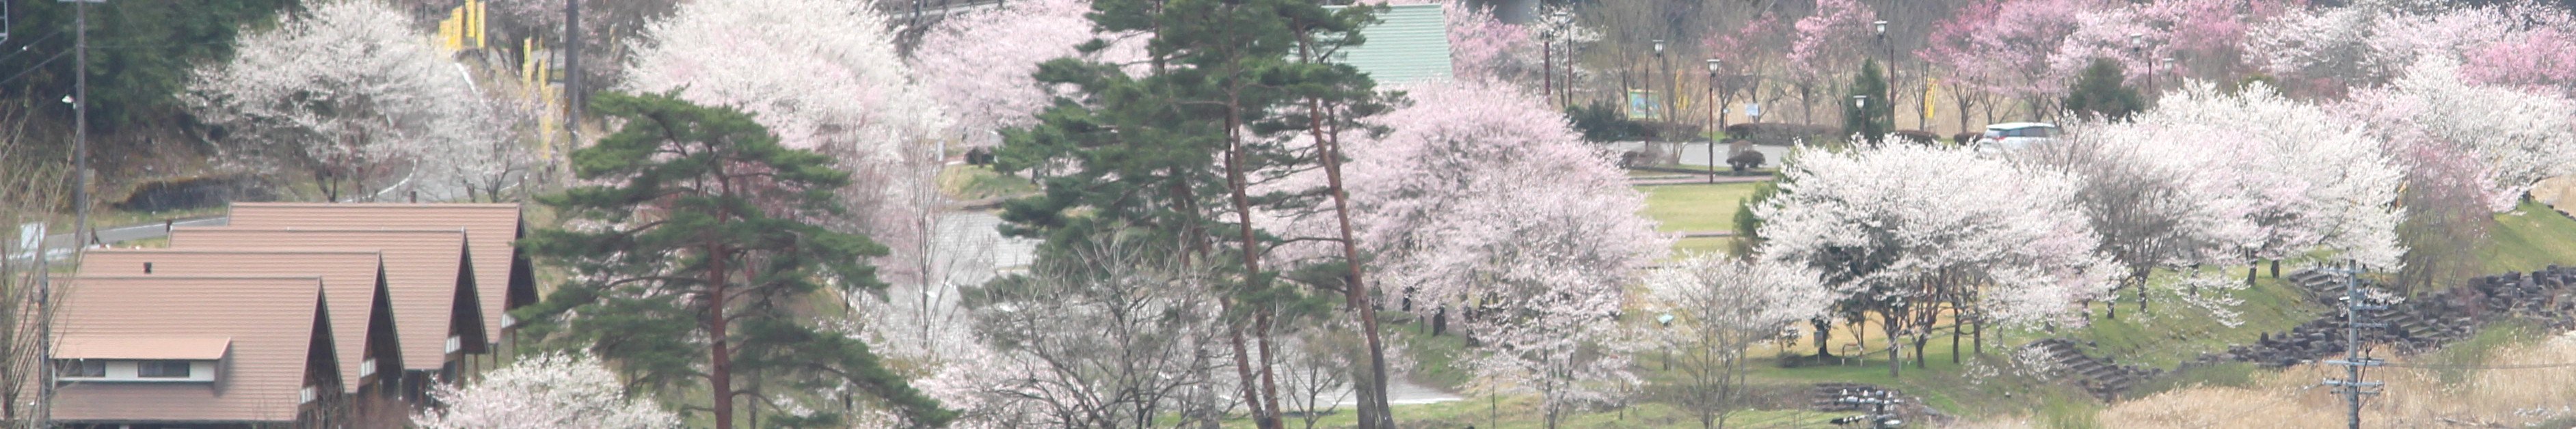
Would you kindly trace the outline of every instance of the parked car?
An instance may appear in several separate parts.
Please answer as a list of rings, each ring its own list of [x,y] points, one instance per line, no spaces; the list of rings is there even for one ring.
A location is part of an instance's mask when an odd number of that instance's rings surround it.
[[[1978,138],[1973,147],[1979,154],[1999,154],[2017,152],[2038,145],[2053,142],[2060,133],[2059,128],[2053,124],[2030,122],[1989,124],[1983,135]]]

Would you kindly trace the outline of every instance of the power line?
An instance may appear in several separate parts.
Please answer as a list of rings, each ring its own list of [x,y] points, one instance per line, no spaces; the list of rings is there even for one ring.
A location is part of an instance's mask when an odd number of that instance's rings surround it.
[[[2497,369],[2536,369],[2555,368],[2576,367],[2576,363],[2521,364],[2517,365],[2449,365],[2427,364],[2389,363],[2382,363],[2381,366],[2421,369],[2474,369],[2478,370]]]
[[[63,30],[57,30],[52,33],[21,45],[18,49],[4,56],[0,56],[0,61],[5,61],[29,50],[35,45],[51,39],[51,38],[62,34]]]
[[[2281,395],[2272,400],[2239,410],[2224,417],[2206,422],[2198,427],[2204,429],[2214,427],[2218,424],[2230,421],[2250,415],[2255,412],[2263,410],[2295,398],[2300,394],[2312,389],[2321,385],[2309,385]]]
[[[22,71],[4,79],[0,79],[0,84],[4,84],[25,76],[33,72],[44,69],[42,68],[51,62],[71,53],[70,51],[65,51],[48,58]]]

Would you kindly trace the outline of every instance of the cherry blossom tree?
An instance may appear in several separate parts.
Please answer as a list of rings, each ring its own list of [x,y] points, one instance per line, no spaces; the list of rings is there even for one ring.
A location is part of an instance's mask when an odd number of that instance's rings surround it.
[[[1795,37],[1786,58],[1804,110],[1809,117],[1806,122],[1812,123],[1812,111],[1815,107],[1815,97],[1834,97],[1834,83],[1848,73],[1856,72],[1858,63],[1876,46],[1872,34],[1871,22],[1875,20],[1875,11],[1856,0],[1819,0],[1813,14],[1795,21]]]
[[[2167,43],[2165,32],[2157,30],[2146,21],[2146,17],[2133,7],[2095,9],[2076,13],[2076,30],[2068,35],[2047,61],[2052,75],[2070,77],[2077,76],[2096,59],[2106,59],[2118,62],[2127,77],[2126,85],[2144,87],[2139,81],[2147,73],[2149,61],[2161,55]],[[2134,42],[2128,35],[2139,35]]]
[[[444,406],[415,416],[412,424],[428,429],[651,428],[675,428],[683,426],[678,416],[653,404],[648,398],[629,398],[617,375],[602,365],[599,360],[584,354],[547,353],[523,358],[515,363],[482,374],[471,386],[437,385],[429,395]]]
[[[1821,282],[1821,275],[1813,269],[1771,261],[1742,261],[1717,255],[1694,255],[1648,277],[1652,308],[1675,317],[1669,326],[1646,328],[1666,350],[1668,363],[1678,363],[1685,378],[1678,380],[1679,402],[1696,416],[1703,427],[1723,427],[1728,414],[1745,403],[1748,350],[1753,344],[1778,337],[1784,327],[1825,314],[1838,295]]]
[[[2063,142],[2022,154],[2025,161],[2066,172],[2081,182],[2074,200],[2099,239],[2094,249],[2122,269],[2117,287],[2136,289],[2143,309],[2150,275],[2157,269],[2176,269],[2245,260],[2245,244],[2258,241],[2263,234],[2254,211],[2268,195],[2245,187],[2261,184],[2256,172],[2234,170],[2243,160],[2268,158],[2267,147],[2245,144],[2233,138],[2240,131],[2216,125],[2171,118],[2171,110],[2149,110],[2131,121],[2105,121],[2070,124],[2075,133]],[[2213,304],[2213,311],[2223,315],[2232,310],[2224,300],[2198,300],[2195,304]],[[2194,287],[2214,282],[2196,281],[2182,284]],[[2115,305],[2107,310],[2116,318]]]
[[[2549,88],[2564,94],[2576,94],[2576,33],[2571,33],[2571,29],[2544,27],[2507,36],[2493,43],[2473,49],[2466,55],[2461,70],[2463,76],[2484,83]]]
[[[1776,98],[1780,88],[1773,85],[1767,93],[1765,84],[1770,82],[1763,74],[1781,69],[1792,40],[1788,23],[1775,14],[1764,12],[1731,32],[1712,32],[1703,42],[1703,49],[1713,59],[1719,60],[1721,82],[1717,91],[1721,107],[1733,104],[1734,97],[1740,93],[1748,95],[1752,102],[1767,105]],[[1727,117],[1720,114],[1721,128]]]
[[[680,98],[700,105],[729,106],[751,113],[789,148],[812,150],[838,158],[836,167],[852,172],[854,185],[841,190],[847,218],[827,220],[836,227],[858,230],[894,249],[917,249],[928,234],[922,218],[935,187],[919,183],[930,179],[939,152],[925,139],[944,126],[940,110],[911,85],[911,71],[897,55],[882,14],[866,4],[831,0],[707,0],[683,3],[670,19],[651,24],[647,39],[631,44],[637,52],[626,86],[633,91],[658,93],[676,91]],[[882,263],[887,281],[917,283],[925,277],[909,259],[928,256],[908,251]]]
[[[375,190],[399,181],[402,174],[436,171],[419,165],[422,155],[443,144],[483,144],[491,141],[452,142],[448,138],[485,138],[491,135],[452,136],[445,134],[474,113],[477,101],[461,66],[441,59],[445,55],[420,35],[409,33],[404,15],[380,2],[355,1],[320,4],[307,14],[284,18],[277,28],[244,37],[234,59],[197,70],[181,100],[203,121],[222,127],[218,137],[227,152],[256,156],[283,170],[309,174],[328,201],[373,199]],[[263,165],[238,167],[265,170]]]
[[[423,166],[432,172],[444,174],[439,179],[455,181],[463,195],[431,195],[432,198],[460,198],[467,201],[509,201],[508,194],[525,183],[542,160],[530,152],[529,144],[535,136],[537,119],[545,114],[544,107],[528,96],[527,90],[508,80],[488,84],[491,88],[476,87],[472,93],[456,95],[464,99],[444,101],[457,105],[455,111],[435,124],[430,147],[423,149]],[[413,186],[417,188],[444,189],[436,186]]]
[[[1563,51],[1541,52],[1543,42],[1562,45],[1570,43],[1587,43],[1598,40],[1601,35],[1572,21],[1543,18],[1531,24],[1514,24],[1502,22],[1490,7],[1479,7],[1464,3],[1449,3],[1444,11],[1450,24],[1447,33],[1453,57],[1453,74],[1462,79],[1474,79],[1512,83],[1518,86],[1535,88],[1541,85],[1551,57]],[[1568,58],[1555,58],[1553,67],[1563,67]],[[1571,82],[1558,81],[1561,86]]]
[[[2366,87],[2390,81],[2421,56],[2455,57],[2471,49],[2495,43],[2523,22],[2509,7],[2466,7],[2437,10],[2430,6],[2395,2],[2361,2],[2351,6],[2288,13],[2253,32],[2248,39],[2246,51],[2256,53],[2256,62],[2275,75],[2290,78],[2301,86],[2341,96],[2347,88]]]
[[[1553,299],[1539,295],[1581,290],[1618,290],[1640,266],[1658,256],[1669,240],[1653,231],[1652,222],[1638,215],[1643,197],[1629,188],[1607,154],[1582,143],[1565,118],[1536,95],[1503,83],[1465,79],[1400,87],[1409,99],[1390,111],[1363,121],[1386,132],[1344,146],[1344,184],[1350,196],[1352,233],[1368,263],[1367,280],[1427,311],[1521,312],[1519,305]],[[1282,266],[1321,266],[1340,262],[1342,251],[1330,238],[1338,237],[1335,213],[1288,211],[1267,213],[1281,220],[1273,231],[1289,240],[1269,255]],[[1532,313],[1467,326],[1481,339],[1509,329],[1570,329],[1577,321]],[[1280,180],[1275,189],[1307,189],[1326,179],[1317,171]],[[1525,358],[1538,359],[1542,350],[1524,348]],[[1546,391],[1572,395],[1573,391],[1547,384]],[[1564,395],[1555,406],[1575,406]]]
[[[2259,193],[2248,213],[2260,229],[2260,236],[2241,245],[2256,258],[2279,259],[2323,249],[2383,269],[2396,269],[2401,250],[2392,233],[2402,216],[2390,207],[2404,175],[2378,141],[2354,121],[2320,106],[2289,100],[2270,88],[2259,84],[2228,94],[2209,84],[2195,84],[2167,94],[2157,108],[2139,116],[2138,122],[2173,125],[2194,124],[2230,137],[2251,156],[2226,156],[2226,162],[2202,164],[2202,169],[2238,176],[2231,179],[2241,191]]]
[[[923,96],[938,103],[952,117],[952,133],[971,145],[986,146],[998,143],[995,130],[1035,123],[1029,117],[1052,100],[1052,95],[1032,77],[1041,62],[1083,54],[1075,47],[1096,38],[1111,41],[1099,59],[1115,64],[1136,64],[1142,60],[1141,36],[1098,34],[1084,14],[1091,11],[1088,0],[1038,0],[1019,2],[947,18],[923,36],[919,46],[914,48],[910,66],[922,82]]]
[[[1534,277],[1544,273],[1512,270],[1557,265],[1586,266],[1592,283],[1615,284],[1662,252],[1669,240],[1653,231],[1652,221],[1636,214],[1643,206],[1643,196],[1630,189],[1607,155],[1582,143],[1565,118],[1536,96],[1502,84],[1474,79],[1403,87],[1410,103],[1367,121],[1388,130],[1383,136],[1348,146],[1347,184],[1354,205],[1353,222],[1363,253],[1372,255],[1372,281],[1410,290],[1417,302],[1458,303],[1490,294],[1486,279]],[[1329,212],[1301,216],[1281,231],[1287,236],[1325,236],[1331,223]],[[1321,243],[1297,243],[1276,249],[1278,258],[1299,259],[1328,254]],[[1282,188],[1301,188],[1300,181],[1287,181]]]
[[[2022,101],[2034,115],[2053,111],[2054,100],[2062,98],[2067,88],[2065,80],[2073,75],[2051,67],[2051,59],[2060,49],[2065,39],[2080,27],[2079,15],[2100,8],[2096,0],[1996,0],[1971,4],[1934,29],[1929,46],[1918,54],[1925,60],[1947,70],[1955,87],[2005,100]],[[1989,104],[1988,117],[1994,116],[1995,104]]]
[[[2021,323],[2068,320],[2079,302],[2102,296],[2115,269],[2093,251],[2097,240],[2073,199],[2078,190],[2072,179],[2058,172],[2019,168],[2004,160],[1981,158],[1967,149],[1894,145],[1842,153],[1805,153],[1785,168],[1780,193],[1755,211],[1762,220],[1763,259],[1818,269],[1838,292],[1853,297],[1843,304],[1879,314],[1890,339],[1912,335],[1918,359],[1943,304],[1971,319]],[[1890,345],[1890,375],[1898,374],[1899,350]]]
[[[2537,94],[2506,86],[2477,84],[2463,78],[2463,69],[2444,57],[2421,59],[2406,75],[2386,86],[2363,91],[2350,103],[2370,119],[2371,131],[2402,164],[2407,175],[2402,205],[2408,216],[2400,235],[2408,246],[2400,286],[2429,288],[2442,278],[2474,274],[2478,267],[2473,256],[2492,220],[2491,213],[2513,210],[2538,180],[2576,171],[2576,105],[2553,89]]]
[[[1639,347],[1614,319],[1627,295],[1619,284],[1597,282],[1584,266],[1535,263],[1514,269],[1532,276],[1495,281],[1497,292],[1480,301],[1465,321],[1480,347],[1467,364],[1477,376],[1476,383],[1493,392],[1535,393],[1540,396],[1540,408],[1549,429],[1557,427],[1567,413],[1617,403],[1621,386],[1636,385],[1641,380],[1630,371],[1631,357]]]
[[[2484,178],[2483,200],[2492,211],[2510,211],[2539,180],[2576,172],[2576,103],[2561,95],[2526,92],[2507,87],[2475,84],[2463,78],[2460,65],[2444,58],[2429,58],[2409,68],[2407,74],[2387,86],[2356,95],[2357,102],[2369,107],[2380,134],[2394,144],[2446,142],[2464,151],[2453,155],[2470,159]]]

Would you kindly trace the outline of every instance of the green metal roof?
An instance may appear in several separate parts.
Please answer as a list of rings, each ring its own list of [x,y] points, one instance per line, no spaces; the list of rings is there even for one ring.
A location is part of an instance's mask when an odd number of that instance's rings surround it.
[[[1447,32],[1448,24],[1442,4],[1411,4],[1393,6],[1376,16],[1381,22],[1362,28],[1361,33],[1367,42],[1359,46],[1346,48],[1336,56],[1339,61],[1352,65],[1382,84],[1449,79],[1452,75],[1452,60]]]

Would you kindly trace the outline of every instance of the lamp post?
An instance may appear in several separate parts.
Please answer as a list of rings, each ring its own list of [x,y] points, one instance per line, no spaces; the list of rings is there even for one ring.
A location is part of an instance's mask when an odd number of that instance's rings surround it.
[[[2151,93],[2153,90],[2153,80],[2154,60],[2143,53],[2143,35],[2140,33],[2129,33],[2127,36],[2130,43],[2130,51],[2138,60],[2147,64],[2147,72],[2145,75],[2145,83]]]
[[[1669,331],[1672,321],[1677,318],[1669,313],[1663,313],[1657,317],[1657,320],[1662,327]],[[1663,364],[1665,370],[1670,370],[1670,355],[1671,347],[1669,343],[1665,346]]]
[[[2179,66],[2174,57],[2170,56],[2159,58],[2158,63],[2165,64],[2169,70]],[[2151,65],[2150,81],[2148,99],[2150,103],[2159,96],[2155,91],[2155,87],[2152,80],[2153,74]]]
[[[1863,132],[1868,126],[1866,121],[1874,120],[1873,115],[1867,111],[1869,95],[1853,95],[1854,105],[1856,109],[1855,113],[1863,116]],[[1880,137],[1871,135],[1864,134],[1863,138],[1869,141],[1875,141]]]
[[[1886,85],[1884,89],[1883,99],[1890,107],[1889,119],[1891,127],[1895,124],[1893,117],[1896,98],[1894,97],[1895,87],[1898,82],[1895,51],[1893,45],[1887,38],[1886,29],[1888,21],[1884,20],[1877,20],[1872,23],[1877,42],[1882,45],[1887,54],[1887,62],[1883,68],[1886,73]]]
[[[1542,54],[1543,98],[1553,98],[1553,67],[1552,57],[1554,46],[1553,40],[1556,32],[1552,26],[1543,26],[1541,30]]]
[[[1662,39],[1652,39],[1652,49],[1654,56],[1662,69],[1660,74],[1670,75],[1669,61],[1665,55],[1666,42]],[[1672,121],[1671,112],[1673,104],[1671,86],[1669,84],[1667,90],[1663,92],[1666,103],[1660,119],[1667,121]],[[1650,88],[1652,81],[1650,77],[1647,82]],[[1673,79],[1667,75],[1668,84]]]
[[[1571,104],[1571,93],[1574,85],[1573,64],[1575,60],[1574,51],[1574,41],[1570,33],[1571,26],[1568,14],[1565,9],[1558,9],[1550,12],[1547,22],[1547,33],[1552,37],[1563,37],[1567,54],[1565,79],[1567,83],[1563,99],[1565,104]],[[1553,68],[1543,64],[1542,73],[1553,77]],[[1552,41],[1543,42],[1543,51],[1551,51],[1554,46]],[[1552,92],[1543,92],[1543,98],[1558,98],[1557,94]]]
[[[1716,175],[1715,170],[1720,133],[1719,121],[1723,119],[1721,109],[1725,106],[1717,102],[1716,95],[1716,89],[1719,83],[1718,74],[1721,64],[1721,60],[1712,58],[1705,61],[1708,74],[1708,102],[1710,114],[1710,118],[1708,122],[1710,141],[1707,152],[1708,160],[1709,182],[1714,184]]]

